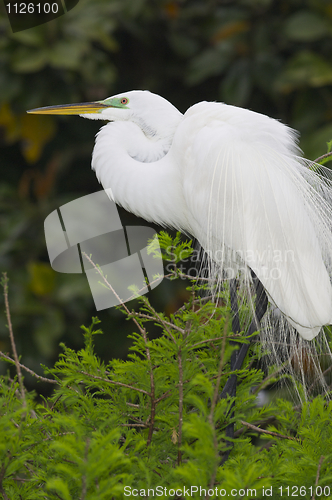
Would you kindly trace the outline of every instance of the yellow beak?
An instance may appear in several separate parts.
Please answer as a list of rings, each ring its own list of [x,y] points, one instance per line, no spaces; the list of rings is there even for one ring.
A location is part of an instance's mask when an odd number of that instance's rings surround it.
[[[42,114],[65,115],[77,115],[93,113],[97,113],[101,110],[113,106],[103,104],[97,101],[98,102],[89,102],[85,103],[69,104],[50,106],[32,109],[27,111],[27,113],[34,114]]]

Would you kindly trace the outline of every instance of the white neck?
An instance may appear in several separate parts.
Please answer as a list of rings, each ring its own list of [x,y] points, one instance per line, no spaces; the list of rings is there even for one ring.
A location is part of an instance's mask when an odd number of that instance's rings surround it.
[[[173,155],[171,145],[172,137],[159,139],[146,136],[139,126],[131,122],[110,122],[100,130],[97,137],[92,159],[92,167],[96,172],[97,177],[105,189],[110,189],[112,199],[127,210],[149,221],[183,230],[189,231],[189,227],[183,227],[183,217],[187,210],[181,188],[181,172]]]

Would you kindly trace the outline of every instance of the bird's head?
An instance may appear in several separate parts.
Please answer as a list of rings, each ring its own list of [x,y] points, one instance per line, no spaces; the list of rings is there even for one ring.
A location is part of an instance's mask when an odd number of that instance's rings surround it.
[[[152,93],[148,91],[131,91],[119,94],[100,101],[73,104],[69,104],[50,106],[29,110],[28,113],[39,114],[72,115],[79,115],[85,118],[112,121],[131,121],[137,124],[147,136],[152,137],[156,136],[163,137],[167,137],[173,134],[178,124],[181,119],[182,115],[174,106],[161,96]]]

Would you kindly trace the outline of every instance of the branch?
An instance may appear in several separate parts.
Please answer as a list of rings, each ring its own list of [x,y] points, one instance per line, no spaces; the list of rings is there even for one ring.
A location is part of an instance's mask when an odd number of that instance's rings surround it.
[[[147,300],[144,300],[146,307],[148,307],[152,313],[153,314],[155,314],[155,321],[157,318],[162,325],[174,343],[176,343],[175,339],[173,335],[167,326],[167,322],[154,310]],[[170,323],[171,327],[173,327],[172,323]]]
[[[159,314],[157,317],[157,318],[153,316],[147,315],[149,314],[145,314],[138,312],[134,312],[130,314],[132,315],[130,316],[137,316],[143,318],[156,321],[159,320],[160,324],[162,324],[165,328],[165,325],[167,325],[172,328],[173,328],[183,334],[185,333],[184,329],[166,320],[160,318]]]
[[[163,395],[156,399],[156,404],[157,404],[164,399],[170,394],[171,390],[167,390],[169,391],[166,391]]]
[[[151,401],[151,408],[150,421],[148,437],[147,442],[147,447],[151,444],[154,427],[155,415],[156,411],[155,388],[153,372],[150,353],[147,343],[148,342],[147,337],[145,329],[143,333],[143,338],[145,343],[146,349],[146,355],[149,362],[150,368],[150,383],[151,391],[150,395]]]
[[[223,342],[222,343],[220,357],[219,365],[218,370],[217,379],[215,387],[213,399],[211,403],[211,408],[210,415],[211,419],[212,419],[214,410],[218,399],[220,383],[224,361],[224,357],[226,341],[227,336],[228,320],[226,319],[224,326]],[[211,421],[212,424],[212,420]]]
[[[85,500],[87,492],[87,486],[86,473],[84,473],[82,477],[82,493],[80,499],[81,500]],[[89,446],[90,444],[90,440],[91,439],[87,438],[85,447],[84,460],[86,466],[88,459]]]
[[[7,467],[6,469],[5,465],[2,465],[2,467],[0,473],[0,492],[2,493],[3,497],[4,500],[10,500],[6,494],[3,488],[3,480],[5,476],[6,471]]]
[[[151,397],[151,394],[145,390],[137,388],[133,386],[126,384],[101,377],[94,375],[91,374],[80,370],[76,373],[80,373],[91,378],[115,385],[128,388],[147,395]]]
[[[207,343],[209,343],[215,341],[222,340],[224,339],[224,335],[221,337],[216,337],[209,339],[204,340],[196,343],[190,346],[189,347],[190,350],[195,348],[200,345]],[[237,336],[228,336],[227,338],[230,340],[238,340],[239,336],[239,335]]]
[[[292,437],[286,436],[272,431],[268,431],[255,426],[255,425],[249,423],[244,421],[240,420],[241,423],[247,427],[257,432],[270,435],[276,437],[290,440],[299,441],[299,439]]]
[[[210,413],[208,419],[210,424],[213,431],[213,439],[216,457],[217,458],[215,466],[211,476],[209,488],[213,489],[217,472],[218,448],[218,442],[217,438],[216,431],[213,421],[213,414],[218,400],[220,383],[224,361],[224,357],[228,325],[228,319],[227,317],[224,326],[223,339],[220,354],[220,359],[218,369],[217,378],[214,390],[213,398],[211,402],[211,408]]]
[[[25,390],[24,391],[23,380],[20,365],[16,349],[12,325],[9,305],[8,294],[8,282],[9,280],[5,271],[3,275],[2,283],[4,291],[5,308],[9,331],[11,344],[13,352],[18,378],[23,406],[26,407]]]
[[[134,408],[138,408],[139,410],[140,406],[139,404],[134,404],[127,401],[126,400],[126,405]]]
[[[266,426],[271,424],[276,421],[277,421],[277,418],[274,416],[272,416],[264,420],[256,422],[256,425],[262,425]],[[234,434],[234,438],[236,438],[240,436],[247,430],[246,427],[240,427]]]
[[[318,484],[319,479],[320,471],[322,464],[322,463],[325,458],[324,456],[321,456],[319,462],[317,472],[315,483],[315,490]],[[315,491],[311,499],[311,500],[315,500]]]
[[[124,308],[128,315],[132,315],[131,314],[129,310],[125,304],[119,296],[105,277],[100,269],[85,252],[82,252],[82,255],[92,264],[95,269],[100,275],[107,286],[114,294],[117,299],[122,306]],[[133,320],[136,325],[141,333],[145,332],[145,329],[141,327],[141,326],[138,321],[134,318],[133,319]]]
[[[328,157],[332,156],[332,151],[330,152],[329,152],[317,158],[312,162],[314,163],[318,163],[322,160]]]
[[[174,273],[172,273],[159,277],[152,281],[149,280],[149,286],[151,287],[156,283],[160,282],[162,279],[172,277],[174,276]],[[137,295],[141,295],[141,292],[145,293],[146,289],[146,286],[145,286],[137,291],[137,294],[133,294],[129,299],[127,299],[128,301],[133,299],[137,298]]]
[[[147,428],[148,426],[148,424],[142,423],[137,423],[135,424],[119,424],[120,426],[129,427],[138,427]]]
[[[179,421],[178,444],[178,465],[180,465],[182,460],[181,450],[182,442],[182,436],[183,414],[183,375],[182,356],[182,352],[181,347],[179,347],[178,354],[179,376]]]
[[[213,295],[207,295],[209,296],[200,297],[192,301],[193,304],[201,304],[207,302],[209,302],[212,298],[213,300]],[[184,310],[187,308],[187,304],[185,304],[179,308],[177,312],[182,311],[180,310]]]
[[[194,277],[186,274],[181,271],[178,271],[178,275],[182,280],[182,278],[186,278],[192,281],[192,280],[196,279]],[[202,281],[211,282],[211,279],[209,278],[205,278],[200,276],[199,279],[199,281]]]
[[[21,368],[28,372],[28,373],[42,381],[52,383],[52,384],[56,384],[59,383],[55,380],[44,377],[37,374],[29,368],[24,365],[20,363],[19,364],[20,368]],[[0,358],[3,358],[14,363],[15,363],[15,360],[10,357],[2,352],[1,350],[0,353]]]
[[[141,333],[145,343],[147,360],[149,361],[150,382],[151,392],[149,393],[146,391],[140,390],[133,387],[127,386],[140,392],[142,392],[150,396],[151,400],[151,408],[150,423],[148,437],[147,442],[147,446],[149,446],[151,442],[154,428],[155,414],[156,409],[155,398],[155,387],[152,368],[150,352],[148,346],[148,341],[146,332],[145,328],[142,327],[137,320],[133,317],[132,319]],[[105,277],[100,269],[84,251],[82,254],[92,264],[95,269],[100,275],[107,286],[113,293],[128,315],[129,316],[131,315],[130,311]],[[119,385],[126,386],[125,384],[116,383],[115,385]],[[92,378],[98,378],[97,376]],[[109,383],[115,383],[114,381]]]

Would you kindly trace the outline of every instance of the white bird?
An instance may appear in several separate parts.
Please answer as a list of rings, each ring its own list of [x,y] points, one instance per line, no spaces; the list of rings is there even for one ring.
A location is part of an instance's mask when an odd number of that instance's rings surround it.
[[[232,307],[234,303],[234,284],[239,283],[240,297],[251,310],[253,321],[248,331],[256,330],[253,298],[256,288],[256,304],[260,299],[256,282],[253,288],[252,270],[263,286],[270,303],[261,324],[261,341],[271,354],[270,362],[279,365],[289,358],[289,371],[306,385],[305,366],[309,366],[326,391],[326,386],[315,344],[305,341],[314,339],[321,330],[320,345],[332,357],[322,326],[332,324],[332,184],[329,170],[302,158],[297,142],[297,133],[276,120],[252,111],[216,102],[201,102],[191,107],[183,114],[164,98],[147,91],[130,91],[96,102],[53,106],[34,109],[30,113],[79,115],[85,118],[109,121],[97,134],[92,160],[92,167],[104,188],[115,202],[136,215],[164,226],[172,227],[194,236],[206,252],[210,267],[210,278],[214,277],[219,285],[226,279],[237,278],[230,283]],[[230,380],[223,392],[231,394],[236,385]],[[265,312],[266,302],[262,294],[261,313]],[[245,346],[237,362],[245,356]],[[239,308],[247,315],[248,307]],[[234,359],[230,366],[236,367]],[[244,316],[242,323],[249,320]]]
[[[97,134],[92,160],[92,167],[104,188],[110,190],[114,201],[136,215],[159,224],[176,228],[194,236],[217,267],[220,277],[241,277],[245,283],[250,284],[248,269],[252,269],[263,285],[273,309],[278,308],[283,319],[305,339],[312,340],[324,326],[332,323],[332,240],[331,184],[327,177],[318,173],[317,165],[311,170],[297,147],[297,133],[276,120],[252,111],[216,102],[202,102],[190,107],[184,115],[165,99],[147,91],[130,91],[97,102],[36,108],[32,113],[62,114],[78,114],[86,118],[109,121]]]

